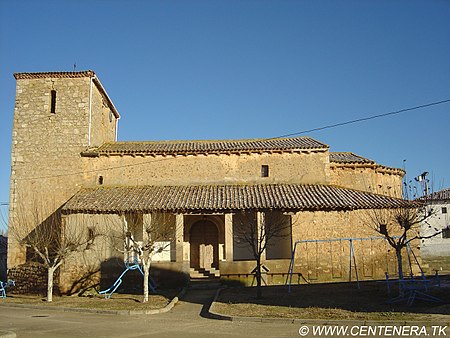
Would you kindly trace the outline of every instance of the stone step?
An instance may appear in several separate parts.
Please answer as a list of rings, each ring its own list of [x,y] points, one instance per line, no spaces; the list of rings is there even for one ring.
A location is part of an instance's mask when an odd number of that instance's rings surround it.
[[[214,268],[204,269],[205,268],[198,269],[190,268],[190,277],[193,278],[209,278],[220,277],[220,272],[218,269]]]

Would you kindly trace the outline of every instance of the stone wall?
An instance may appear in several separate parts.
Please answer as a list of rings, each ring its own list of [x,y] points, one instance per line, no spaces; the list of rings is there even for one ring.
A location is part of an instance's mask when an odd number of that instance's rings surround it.
[[[15,286],[8,290],[8,293],[23,294],[35,294],[45,296],[47,293],[47,270],[43,265],[36,263],[31,262],[27,262],[26,264],[19,265],[9,269],[8,274],[8,279],[15,280]],[[54,287],[53,289],[55,293],[59,293],[58,282],[58,273],[56,271],[54,281]]]
[[[402,196],[402,179],[404,174],[403,170],[383,167],[379,165],[359,165],[347,164],[349,165],[332,163],[330,166],[330,184],[342,187],[380,194],[401,198]]]
[[[386,271],[391,276],[398,276],[397,263],[394,249],[372,228],[371,217],[372,210],[355,210],[357,211],[339,212],[335,211],[303,212],[296,213],[293,223],[293,241],[301,241],[310,240],[310,242],[299,243],[296,251],[295,264],[294,270],[301,273],[310,280],[319,281],[344,281],[356,278],[354,267],[355,262],[350,263],[350,238],[353,246],[359,280],[368,279],[384,279]],[[407,251],[403,250],[403,267],[405,275],[409,274]],[[418,241],[414,241],[410,245],[420,260],[420,252],[418,248]],[[417,274],[419,270],[417,265],[413,263],[413,272]]]
[[[92,96],[92,104],[91,121],[90,142],[90,146],[99,146],[105,142],[110,142],[115,141],[116,135],[117,120],[104,96],[99,90],[97,86],[94,81]]]
[[[328,180],[324,165],[328,159],[328,152],[307,153],[243,154],[220,154],[177,156],[136,157],[128,156],[117,156],[93,158],[85,158],[86,165],[97,173],[89,175],[89,181],[92,185],[96,184],[98,175],[103,175],[105,185],[167,185],[208,184],[256,183],[263,184],[286,183],[321,184],[326,184]],[[269,177],[261,177],[261,165],[269,165]]]
[[[85,172],[89,169],[80,154],[89,144],[89,135],[99,142],[114,140],[115,128],[115,121],[98,126],[89,127],[90,119],[90,109],[95,114],[102,110],[103,121],[106,115],[103,101],[91,101],[90,90],[95,98],[100,95],[96,86],[91,84],[92,79],[88,77],[70,78],[49,78],[17,79],[12,141],[12,165],[10,189],[9,227],[13,230],[15,226],[24,227],[22,218],[39,208],[39,219],[29,220],[36,226],[51,215],[85,184]],[[12,230],[9,239],[8,267],[12,267],[25,262],[25,249],[18,244],[18,236]],[[56,91],[56,112],[51,112],[51,90]]]

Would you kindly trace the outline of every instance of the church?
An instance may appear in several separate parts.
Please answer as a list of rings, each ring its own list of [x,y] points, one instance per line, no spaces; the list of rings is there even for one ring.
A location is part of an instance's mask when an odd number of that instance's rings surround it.
[[[135,242],[141,240],[146,227],[155,225],[162,216],[172,223],[172,234],[159,240],[161,246],[152,259],[152,275],[158,284],[184,283],[199,275],[250,284],[255,263],[251,248],[242,235],[253,221],[261,228],[267,219],[275,215],[284,228],[283,235],[270,239],[261,257],[266,272],[265,283],[282,283],[292,262],[294,273],[310,281],[347,281],[353,276],[348,261],[352,250],[359,279],[383,278],[385,272],[396,268],[395,258],[384,241],[375,238],[376,233],[364,223],[364,214],[371,209],[396,208],[406,203],[400,198],[404,170],[384,166],[374,161],[350,152],[331,152],[328,145],[309,137],[225,140],[117,141],[118,123],[121,116],[96,74],[91,70],[74,72],[15,73],[16,89],[12,142],[9,224],[17,223],[21,212],[37,200],[45,206],[40,222],[59,212],[62,225],[107,229],[106,225],[124,229]],[[63,262],[58,275],[60,290],[65,290],[90,270],[93,282],[120,274],[120,262],[129,259],[132,253],[118,250],[105,235],[81,255]],[[30,255],[18,239],[10,235],[8,246],[8,268],[16,268],[27,264]],[[292,258],[294,244],[301,246]],[[347,244],[349,238],[354,239],[352,249]]]

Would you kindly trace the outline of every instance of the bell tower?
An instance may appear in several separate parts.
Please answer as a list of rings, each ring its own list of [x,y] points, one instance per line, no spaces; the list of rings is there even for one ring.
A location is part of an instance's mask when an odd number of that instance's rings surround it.
[[[37,202],[48,208],[42,217],[49,216],[61,207],[78,190],[85,180],[86,163],[80,153],[88,148],[98,146],[105,142],[116,141],[118,122],[120,115],[94,72],[89,71],[71,72],[15,73],[16,85],[16,96],[12,134],[9,224],[14,224],[19,206],[21,210]],[[11,267],[24,262],[25,257],[16,249],[10,239],[7,265]]]

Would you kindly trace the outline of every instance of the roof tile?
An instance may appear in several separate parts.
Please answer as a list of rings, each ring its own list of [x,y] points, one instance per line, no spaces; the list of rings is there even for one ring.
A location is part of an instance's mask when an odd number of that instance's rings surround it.
[[[105,143],[99,147],[89,149],[82,154],[86,156],[111,155],[165,155],[188,154],[215,153],[231,153],[254,152],[267,152],[288,151],[328,149],[327,145],[309,137],[299,137],[295,138],[258,139],[248,140],[202,140],[180,141],[153,141],[131,142],[111,142]]]
[[[331,186],[322,185],[273,184],[271,185],[205,185],[171,186],[100,187],[83,189],[67,202],[63,209],[63,213],[115,213],[165,211],[175,212],[194,211],[227,211],[249,209],[323,210],[345,210],[379,208],[390,208],[419,205],[416,203],[381,195]]]
[[[330,162],[341,163],[358,163],[375,164],[375,161],[365,158],[350,152],[330,152]]]
[[[95,76],[95,72],[91,70],[85,70],[87,71],[69,72],[33,72],[15,73],[13,74],[16,80],[21,79],[27,79],[48,78],[74,78],[89,77],[93,77]]]

